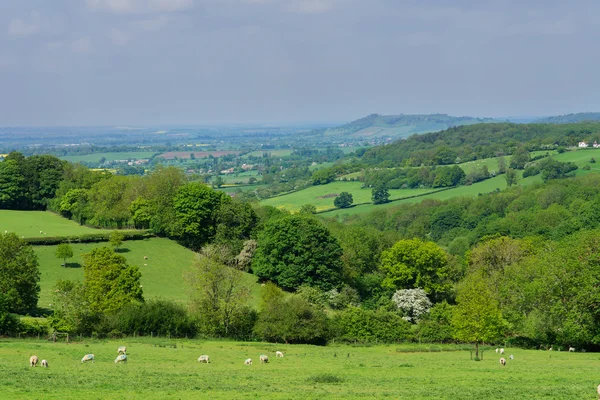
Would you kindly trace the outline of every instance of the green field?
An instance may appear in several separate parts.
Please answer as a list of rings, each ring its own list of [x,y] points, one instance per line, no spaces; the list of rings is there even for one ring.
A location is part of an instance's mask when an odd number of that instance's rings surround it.
[[[106,153],[98,153],[85,155],[63,156],[59,158],[71,162],[75,163],[82,162],[90,162],[95,163],[100,161],[104,157],[106,161],[125,160],[135,159],[136,160],[144,159],[148,159],[153,156],[157,152],[110,152]]]
[[[312,204],[316,206],[318,211],[321,211],[334,208],[333,203],[335,196],[331,196],[345,191],[351,193],[353,196],[354,203],[363,203],[371,201],[372,189],[362,188],[362,182],[345,182],[337,181],[326,185],[317,185],[292,193],[263,200],[260,204],[268,205],[280,208],[284,208],[292,212],[297,211],[305,204]],[[436,189],[398,189],[396,190],[389,190],[391,200],[429,193]]]
[[[280,149],[278,150],[259,150],[251,152],[243,156],[243,157],[247,157],[251,156],[256,157],[261,157],[266,153],[270,155],[272,157],[279,157],[288,156],[292,154],[292,150],[290,149]]]
[[[221,341],[151,339],[145,338],[114,341],[86,341],[67,344],[58,342],[7,340],[0,342],[0,391],[5,399],[83,399],[230,399],[253,398],[284,399],[336,399],[365,398],[416,399],[595,399],[600,365],[599,354],[507,349],[507,354],[514,354],[514,360],[508,359],[505,368],[498,363],[499,356],[491,350],[484,351],[484,360],[478,362],[470,360],[470,353],[455,346],[399,345],[363,347],[357,346],[335,346],[283,345]],[[49,368],[29,368],[28,361],[32,354],[49,361]],[[114,364],[119,345],[127,345],[128,364]],[[95,354],[95,363],[81,364],[80,359],[87,353]],[[203,354],[209,355],[211,364],[199,364],[196,359]],[[259,362],[259,354],[267,354],[271,361],[265,365]],[[275,358],[275,351],[284,351],[284,358]],[[253,359],[253,366],[243,365],[246,358]]]
[[[0,232],[6,231],[15,233],[19,236],[30,237],[57,236],[63,236],[85,234],[104,232],[101,230],[82,226],[73,221],[69,220],[51,212],[37,211],[26,211],[0,210]]]
[[[249,178],[252,177],[256,178],[260,181],[260,178],[258,178],[258,171],[256,170],[250,170],[252,171],[242,172],[244,173],[225,175],[221,175],[221,177],[225,183],[230,184],[232,184],[236,182],[248,183]]]
[[[190,269],[195,253],[171,240],[163,238],[150,238],[152,239],[125,241],[122,247],[125,251],[120,253],[127,258],[129,264],[138,266],[142,274],[141,283],[143,287],[144,295],[147,299],[160,297],[177,301],[187,301],[188,295],[183,274]],[[75,267],[61,267],[62,259],[55,258],[56,246],[35,246],[34,248],[39,260],[41,276],[40,286],[41,290],[38,305],[42,308],[49,308],[53,288],[57,280],[83,280],[83,274],[81,254],[90,252],[94,248],[104,246],[108,243],[93,243],[89,244],[72,244],[74,258],[67,260],[67,263]],[[260,286],[256,282],[256,278],[250,274],[246,274],[248,283],[252,283],[253,304],[257,303],[260,292]],[[146,261],[143,256],[149,257]]]

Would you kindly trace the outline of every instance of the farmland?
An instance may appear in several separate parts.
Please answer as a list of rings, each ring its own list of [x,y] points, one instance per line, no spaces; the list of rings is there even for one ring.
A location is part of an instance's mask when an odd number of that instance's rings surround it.
[[[365,347],[341,345],[322,347],[303,345],[284,345],[223,341],[173,340],[155,338],[133,339],[129,338],[116,341],[101,341],[87,340],[68,344],[58,342],[14,340],[3,341],[0,347],[0,390],[5,398],[24,399],[39,397],[46,399],[66,399],[95,398],[114,398],[117,392],[120,398],[142,399],[253,398],[293,399],[315,398],[390,398],[515,399],[536,398],[595,399],[600,363],[597,354],[506,349],[516,357],[504,367],[499,365],[497,355],[491,350],[484,352],[484,361],[471,361],[468,346],[397,345]],[[127,364],[113,364],[117,347],[124,344],[128,346],[129,360]],[[30,368],[27,361],[32,354],[49,361],[50,368]],[[79,360],[86,353],[95,353],[96,362],[83,364]],[[199,364],[196,359],[202,354],[210,355],[211,364]],[[258,357],[263,353],[270,356],[269,364],[259,364]],[[285,358],[274,358],[275,350],[284,351]],[[252,357],[254,364],[246,367],[242,361]]]
[[[137,265],[142,273],[141,284],[142,284],[145,298],[155,298],[160,297],[177,301],[184,301],[188,299],[188,295],[184,281],[184,273],[190,269],[194,256],[193,252],[168,239],[162,238],[151,238],[153,239],[127,241],[122,245],[123,249],[121,253],[131,265]],[[57,259],[55,255],[56,246],[35,246],[34,248],[39,260],[41,276],[40,286],[41,290],[38,305],[47,309],[51,301],[51,294],[55,284],[59,280],[76,280],[83,281],[83,272],[81,255],[89,252],[94,248],[104,246],[108,243],[93,243],[91,244],[72,244],[74,258],[67,260],[68,268],[61,267],[62,260]],[[256,279],[253,275],[247,274],[247,283],[252,284],[253,302],[257,301],[261,285],[256,284]],[[149,257],[146,261],[143,256]]]
[[[7,231],[16,233],[18,236],[31,237],[39,237],[45,235],[39,231],[45,232],[46,236],[66,236],[84,234],[91,234],[105,231],[80,225],[73,221],[64,218],[54,213],[41,211],[26,211],[0,210],[0,232]]]
[[[215,157],[219,157],[227,155],[236,155],[240,153],[240,151],[199,151],[189,150],[191,151],[186,151],[168,152],[160,154],[158,157],[162,158],[166,160],[171,160],[175,158],[184,159],[190,159],[192,154],[193,154],[195,158],[203,158],[211,156]]]
[[[59,158],[63,159],[63,160],[75,163],[81,162],[98,163],[103,157],[106,161],[125,160],[129,160],[133,159],[137,160],[144,159],[148,159],[153,156],[156,152],[108,152],[106,153],[97,153],[85,155],[63,156]]]

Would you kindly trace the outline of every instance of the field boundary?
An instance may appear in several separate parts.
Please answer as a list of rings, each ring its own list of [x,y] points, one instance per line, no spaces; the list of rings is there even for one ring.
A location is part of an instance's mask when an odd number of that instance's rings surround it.
[[[111,232],[101,233],[62,236],[42,237],[32,237],[24,238],[22,239],[31,245],[48,246],[64,243],[89,243],[108,242]],[[132,240],[141,240],[157,236],[147,230],[139,231],[130,231],[120,231],[124,236],[123,241]]]

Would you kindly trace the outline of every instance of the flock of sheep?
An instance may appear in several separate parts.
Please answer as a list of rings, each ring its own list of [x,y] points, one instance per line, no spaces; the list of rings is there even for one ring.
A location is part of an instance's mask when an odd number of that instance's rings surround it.
[[[118,349],[118,355],[114,362],[117,363],[127,363],[127,350],[126,346],[120,346]],[[86,354],[81,360],[82,363],[85,363],[89,361],[94,362],[95,357],[94,354]],[[210,363],[210,357],[207,355],[201,355],[198,359],[198,363]],[[30,357],[30,367],[36,367],[38,363],[38,358],[35,354]],[[268,363],[269,361],[268,356],[262,353],[259,357],[260,363]],[[40,362],[42,367],[48,367],[48,361],[44,359]],[[253,359],[249,358],[244,361],[244,365],[252,365],[252,360]],[[280,351],[275,352],[276,357],[284,358],[284,354]]]

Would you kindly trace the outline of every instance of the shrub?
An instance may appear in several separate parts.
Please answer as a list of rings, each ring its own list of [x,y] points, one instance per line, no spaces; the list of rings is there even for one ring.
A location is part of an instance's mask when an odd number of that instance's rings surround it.
[[[344,381],[344,379],[335,375],[329,374],[318,374],[320,375],[315,375],[311,376],[306,380],[313,383],[340,383]]]
[[[379,309],[375,311],[367,310],[356,307],[351,307],[338,315],[336,322],[338,338],[345,341],[354,341],[369,342],[373,341],[392,342],[404,341],[412,339],[410,323],[403,319],[399,314]]]
[[[26,336],[32,336],[42,335],[44,336],[48,334],[49,330],[49,324],[48,320],[44,318],[22,317],[20,320],[19,328],[18,329],[20,334]]]

